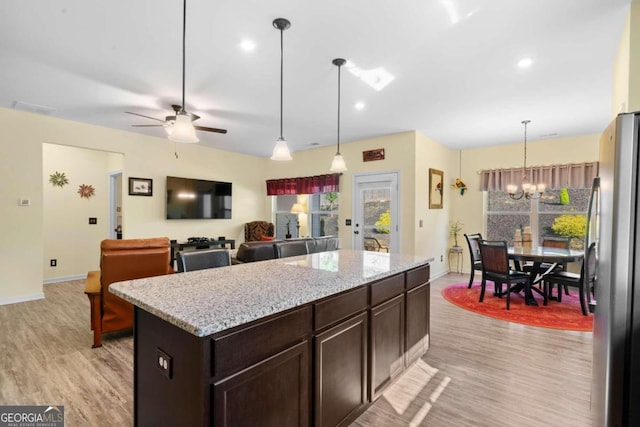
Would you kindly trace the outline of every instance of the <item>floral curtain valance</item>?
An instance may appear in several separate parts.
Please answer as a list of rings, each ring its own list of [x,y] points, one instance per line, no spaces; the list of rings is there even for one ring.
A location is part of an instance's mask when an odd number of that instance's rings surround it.
[[[548,189],[575,188],[591,188],[592,182],[594,177],[598,176],[599,162],[590,162],[588,163],[527,167],[527,178],[529,182],[535,184],[540,183],[544,183]],[[523,177],[523,168],[513,168],[509,169],[499,169],[485,170],[481,171],[480,186],[480,191],[505,191],[507,185],[512,184],[520,185]]]
[[[269,180],[266,181],[267,191],[267,195],[286,195],[309,194],[335,192],[339,192],[339,179],[341,174],[329,174],[306,177],[286,178]]]

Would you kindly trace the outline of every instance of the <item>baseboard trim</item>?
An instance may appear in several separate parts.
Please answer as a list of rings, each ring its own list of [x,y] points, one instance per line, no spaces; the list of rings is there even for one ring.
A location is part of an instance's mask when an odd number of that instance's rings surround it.
[[[45,279],[42,284],[50,284],[68,281],[75,280],[79,280],[86,279],[86,274],[82,275],[79,275],[60,277]]]
[[[44,292],[38,293],[13,297],[4,298],[0,298],[0,305],[6,305],[25,302],[37,300],[44,299]]]

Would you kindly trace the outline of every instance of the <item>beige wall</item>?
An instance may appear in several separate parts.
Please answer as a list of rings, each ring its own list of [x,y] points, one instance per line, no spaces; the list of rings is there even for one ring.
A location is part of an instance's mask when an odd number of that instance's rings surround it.
[[[613,72],[612,115],[614,116],[622,112],[627,112],[640,111],[640,0],[633,0],[631,4],[629,16],[626,21],[625,26],[613,65]]]
[[[448,261],[447,250],[453,244],[449,242],[449,222],[457,200],[457,195],[450,186],[454,181],[457,175],[457,164],[456,160],[457,152],[452,150],[417,132],[416,137],[415,174],[415,191],[413,211],[414,241],[413,251],[417,255],[433,258],[431,265],[432,271],[431,275],[435,277],[448,271]],[[443,209],[429,209],[429,171],[430,167],[444,172]]]
[[[44,143],[43,148],[43,225],[44,251],[42,267],[45,282],[49,279],[82,275],[95,264],[99,256],[99,242],[109,236],[108,202],[109,198],[109,167],[112,157],[108,152]],[[56,172],[64,173],[69,182],[65,187],[53,186],[49,181],[50,175]],[[78,190],[81,184],[92,185],[95,190],[94,196],[88,199],[79,197]],[[97,225],[89,225],[89,217],[97,218]],[[52,258],[57,260],[57,267],[51,267],[49,262]]]
[[[465,150],[463,152],[463,164],[462,177],[469,190],[462,196],[457,195],[452,198],[451,220],[458,220],[464,224],[463,233],[474,233],[481,232],[486,235],[483,213],[484,193],[479,190],[480,184],[480,178],[479,171],[486,169],[522,167],[524,151],[523,142],[512,144]],[[600,134],[595,134],[575,137],[552,139],[527,143],[527,165],[534,166],[574,163],[597,161],[599,157],[599,146]],[[463,271],[469,271],[469,256],[465,253]]]
[[[44,227],[43,158],[43,143],[80,147],[124,154],[123,202],[125,238],[160,236],[181,239],[191,236],[224,236],[239,239],[243,237],[243,224],[251,219],[269,217],[270,213],[264,192],[264,159],[188,144],[178,145],[180,159],[174,157],[174,144],[165,139],[88,125],[50,117],[7,109],[0,109],[0,126],[3,143],[7,148],[0,157],[0,176],[2,188],[0,195],[0,217],[4,220],[0,223],[1,247],[0,268],[3,277],[0,283],[0,304],[42,298],[43,261],[45,254],[45,231]],[[220,220],[165,221],[164,205],[165,179],[167,175],[227,181],[233,182],[233,220]],[[128,196],[126,189],[129,176],[153,179],[153,197]],[[85,274],[87,270],[99,267],[96,257],[91,266],[83,267],[69,274]],[[18,205],[18,198],[29,198],[32,204],[26,208]]]

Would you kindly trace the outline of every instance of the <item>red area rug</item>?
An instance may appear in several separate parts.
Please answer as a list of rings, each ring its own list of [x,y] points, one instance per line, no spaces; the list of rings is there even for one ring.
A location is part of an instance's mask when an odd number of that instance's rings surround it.
[[[575,289],[570,289],[570,295],[563,295],[562,302],[550,301],[547,306],[543,305],[542,296],[534,294],[539,306],[529,306],[525,305],[522,293],[511,293],[510,310],[506,310],[506,297],[501,298],[493,296],[494,287],[492,282],[487,283],[484,300],[481,304],[479,300],[480,290],[480,282],[474,282],[472,289],[467,288],[469,282],[450,285],[442,290],[442,296],[451,303],[462,308],[479,314],[498,319],[532,326],[577,331],[592,331],[593,325],[593,315],[586,316],[582,315],[578,294]]]

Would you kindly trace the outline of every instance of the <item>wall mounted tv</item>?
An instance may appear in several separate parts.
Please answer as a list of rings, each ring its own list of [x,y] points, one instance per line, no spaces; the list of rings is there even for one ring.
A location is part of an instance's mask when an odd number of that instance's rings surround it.
[[[227,182],[223,182],[167,176],[166,185],[166,219],[231,219],[232,211],[232,184]]]

